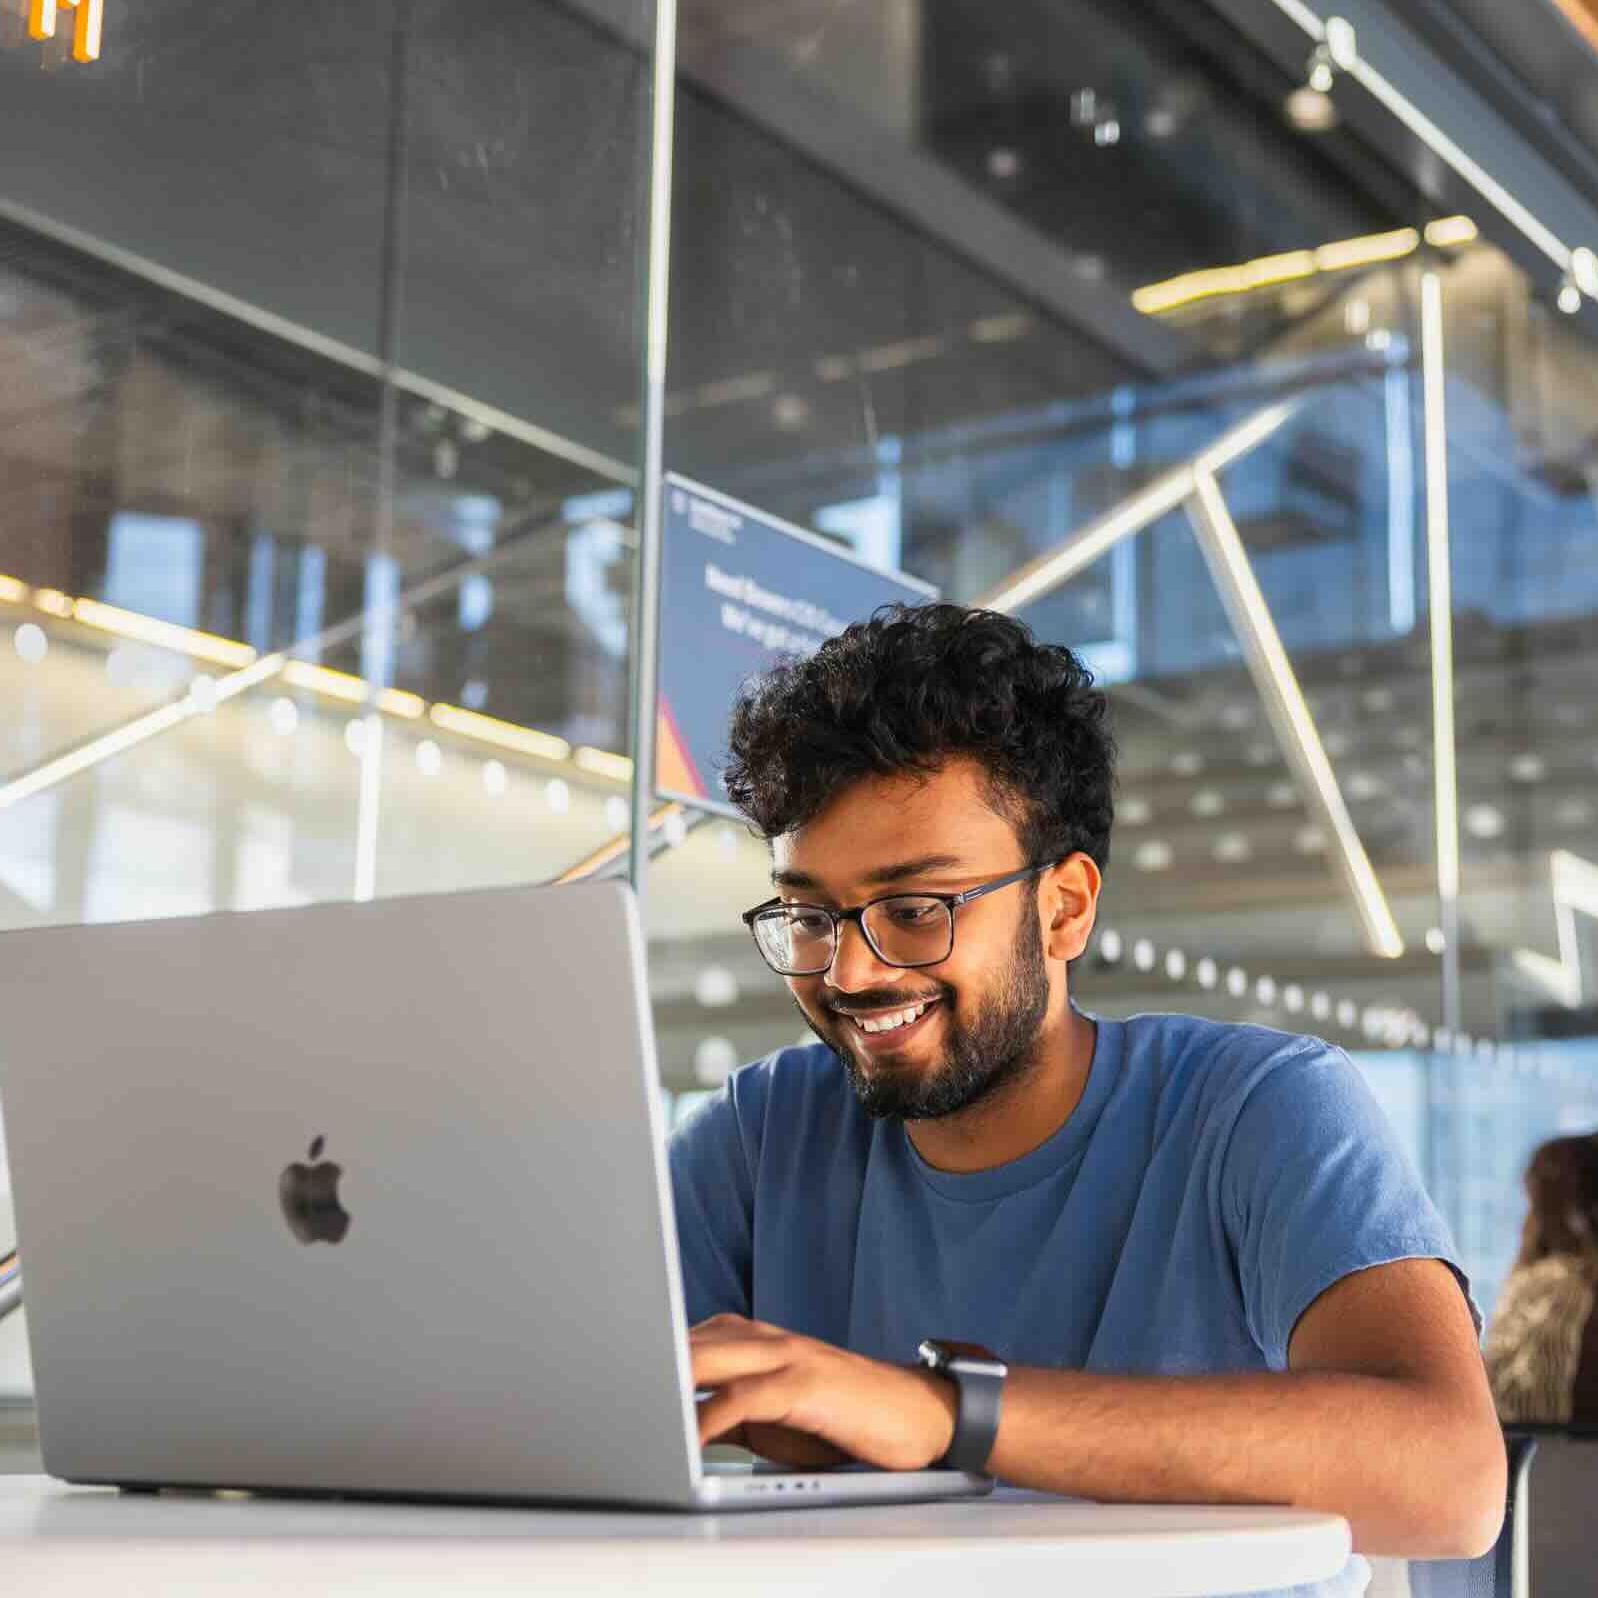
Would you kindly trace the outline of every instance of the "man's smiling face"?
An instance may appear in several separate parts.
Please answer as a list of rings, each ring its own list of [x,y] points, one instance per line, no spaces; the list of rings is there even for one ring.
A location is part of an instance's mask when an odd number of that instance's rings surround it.
[[[1026,1075],[1034,1067],[1037,1038],[1057,989],[1063,1004],[1064,968],[1045,961],[1037,881],[1028,878],[956,909],[954,948],[940,963],[906,970],[878,959],[855,922],[843,925],[833,966],[826,974],[785,978],[808,1025],[844,1061],[861,1102],[872,1115],[917,1120],[952,1116]],[[783,900],[849,908],[893,892],[957,893],[1037,862],[1025,860],[1015,826],[992,808],[981,767],[969,759],[953,759],[932,776],[864,777],[844,789],[811,822],[773,840],[773,878]]]

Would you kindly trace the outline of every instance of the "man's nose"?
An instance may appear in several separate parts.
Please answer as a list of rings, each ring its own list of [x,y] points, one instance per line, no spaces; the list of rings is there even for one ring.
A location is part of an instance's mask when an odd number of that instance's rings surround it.
[[[857,991],[882,984],[886,972],[888,980],[897,980],[900,968],[884,963],[873,950],[859,922],[851,920],[840,924],[836,952],[831,966],[824,979],[829,987],[846,992]]]

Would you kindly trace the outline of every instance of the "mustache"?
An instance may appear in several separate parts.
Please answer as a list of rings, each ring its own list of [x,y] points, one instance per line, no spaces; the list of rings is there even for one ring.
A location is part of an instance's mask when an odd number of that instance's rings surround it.
[[[839,1001],[827,1001],[824,1007],[829,1013],[847,1015],[891,1008],[904,1008],[916,1004],[940,1000],[948,996],[944,990],[918,995],[907,995],[897,990],[879,990],[874,992],[852,994],[847,1002]]]

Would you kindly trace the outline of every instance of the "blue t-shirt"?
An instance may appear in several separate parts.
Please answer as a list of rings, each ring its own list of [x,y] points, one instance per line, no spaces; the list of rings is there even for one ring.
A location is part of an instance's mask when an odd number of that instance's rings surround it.
[[[689,1324],[723,1311],[749,1316],[887,1361],[910,1363],[927,1335],[983,1343],[1014,1364],[1126,1373],[1285,1371],[1289,1338],[1303,1310],[1347,1273],[1409,1257],[1441,1257],[1460,1273],[1449,1233],[1357,1070],[1343,1052],[1317,1039],[1180,1015],[1150,1014],[1123,1021],[1100,1019],[1088,1083],[1069,1120],[1041,1146],[1005,1165],[965,1175],[939,1171],[919,1157],[902,1124],[864,1115],[839,1060],[821,1044],[785,1049],[739,1071],[673,1135],[671,1167]],[[1369,1569],[1358,1557],[1321,1595],[1362,1593]]]

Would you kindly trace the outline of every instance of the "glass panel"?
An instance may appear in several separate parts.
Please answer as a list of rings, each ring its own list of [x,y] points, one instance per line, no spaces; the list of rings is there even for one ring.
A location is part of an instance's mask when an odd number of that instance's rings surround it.
[[[1457,948],[1464,1042],[1439,1057],[1439,1184],[1455,1213],[1469,1260],[1490,1294],[1513,1260],[1524,1210],[1521,1177],[1532,1150],[1547,1138],[1598,1128],[1598,922],[1598,813],[1592,797],[1598,738],[1590,685],[1598,678],[1598,535],[1591,414],[1598,391],[1598,361],[1589,313],[1551,284],[1539,285],[1502,251],[1480,244],[1439,275],[1451,573],[1460,865]]]
[[[217,15],[175,2],[108,8],[102,60],[87,67],[27,38],[14,0],[0,2],[0,428],[0,927],[145,917],[552,879],[627,827],[627,691],[652,7],[626,36],[562,5],[494,0],[465,14],[439,0],[359,0],[306,20],[253,0]],[[0,1323],[0,1394],[27,1383],[20,1318]],[[253,681],[236,675],[281,651],[293,657]],[[12,1238],[0,1172],[0,1253]]]
[[[1220,505],[1194,518],[1179,495],[1019,611],[1042,635],[1078,648],[1111,690],[1123,756],[1117,828],[1096,943],[1073,975],[1076,996],[1104,1014],[1171,1008],[1319,1033],[1354,1050],[1453,1222],[1488,1299],[1513,1241],[1519,1167],[1533,1138],[1590,1115],[1577,1045],[1554,1094],[1548,1053],[1481,1055],[1476,1039],[1593,1032],[1591,917],[1574,913],[1585,987],[1579,1012],[1533,998],[1517,946],[1555,956],[1561,927],[1549,886],[1553,850],[1598,857],[1580,773],[1593,762],[1592,719],[1575,684],[1592,679],[1591,356],[1584,333],[1488,239],[1508,232],[1490,212],[1443,210],[1397,173],[1390,121],[1314,127],[1301,76],[1206,8],[1170,3],[772,5],[683,0],[667,463],[821,532],[870,562],[906,568],[962,602],[994,599],[1017,570],[1110,518],[1275,405],[1291,408],[1215,473]],[[1444,1021],[1434,827],[1420,292],[1425,271],[1445,282],[1465,882],[1462,950],[1468,1066],[1431,1046]],[[696,894],[704,932],[668,927],[669,893],[651,897],[654,976],[670,1084],[690,1096],[729,1065],[795,1037],[792,1003],[737,936],[736,913],[765,892],[753,843],[748,890]],[[1239,614],[1254,584],[1291,675],[1262,670]],[[1501,1093],[1525,1108],[1514,1135],[1482,1142]],[[718,1009],[693,998],[698,980],[737,997]],[[1299,692],[1314,736],[1283,730]]]
[[[1351,756],[1379,713],[1373,691],[1414,628],[1415,509],[1411,375],[1414,235],[1390,265],[1391,235],[1425,213],[1347,132],[1311,141],[1284,126],[1280,103],[1294,85],[1239,35],[1186,7],[916,5],[887,0],[846,9],[686,3],[682,11],[668,463],[821,531],[872,563],[901,566],[965,603],[999,594],[1006,579],[1284,399],[1294,412],[1219,474],[1246,581],[1256,581],[1347,789],[1342,799],[1381,879],[1425,868],[1425,772],[1369,770]],[[1102,917],[1123,957],[1083,962],[1077,992],[1109,1013],[1156,1005],[1321,1029],[1358,1043],[1365,1009],[1430,1006],[1433,965],[1379,961],[1343,883],[1331,832],[1272,724],[1190,518],[1179,509],[1156,517],[1019,612],[1042,635],[1078,647],[1112,689],[1123,750],[1123,806]],[[1187,274],[1295,252],[1297,262],[1221,292]],[[1414,944],[1433,914],[1392,895],[1387,905]],[[792,1034],[786,999],[771,1007],[771,1045]],[[656,974],[661,1005],[677,1014],[673,982]],[[689,951],[660,951],[657,974],[682,965]]]

